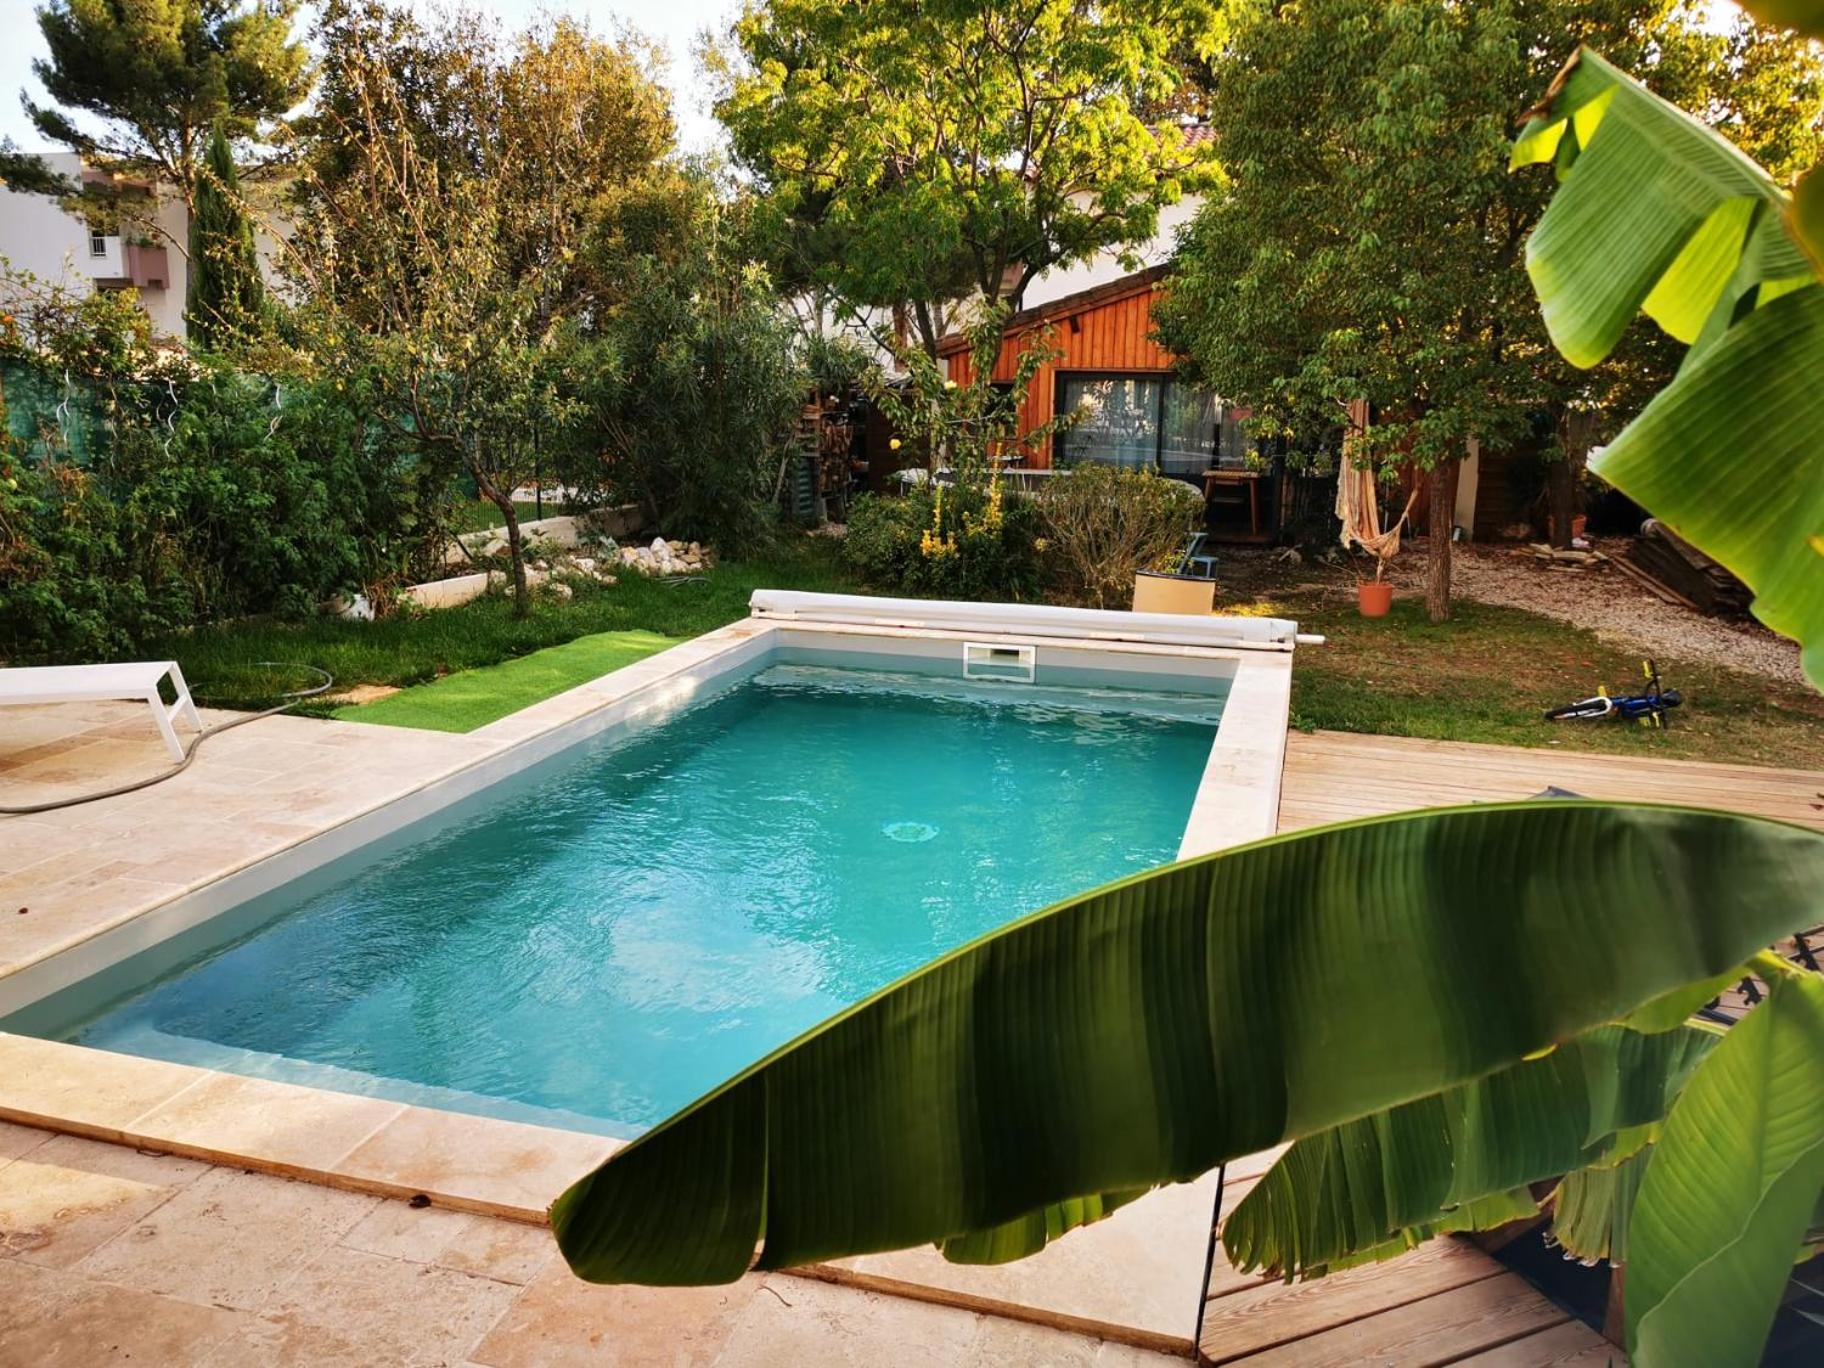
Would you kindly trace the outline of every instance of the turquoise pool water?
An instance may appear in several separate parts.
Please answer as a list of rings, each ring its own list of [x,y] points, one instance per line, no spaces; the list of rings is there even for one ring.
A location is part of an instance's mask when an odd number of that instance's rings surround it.
[[[629,1134],[648,1126],[826,1016],[981,932],[1068,895],[1173,858],[1213,736],[1219,698],[1037,687],[776,664],[653,730],[584,743],[524,782],[500,785],[440,821],[268,899],[257,927],[104,1004],[80,987],[65,994],[64,1019],[36,1032],[108,1049],[406,1100]]]

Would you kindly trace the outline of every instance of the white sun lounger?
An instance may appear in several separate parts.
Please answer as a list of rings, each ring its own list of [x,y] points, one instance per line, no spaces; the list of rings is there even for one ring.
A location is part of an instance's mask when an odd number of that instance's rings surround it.
[[[0,668],[0,706],[85,701],[145,701],[151,708],[154,720],[174,760],[181,761],[185,752],[172,724],[180,719],[199,732],[203,727],[177,662],[168,661],[66,666]],[[168,674],[174,687],[177,701],[168,707],[162,701],[158,685]]]

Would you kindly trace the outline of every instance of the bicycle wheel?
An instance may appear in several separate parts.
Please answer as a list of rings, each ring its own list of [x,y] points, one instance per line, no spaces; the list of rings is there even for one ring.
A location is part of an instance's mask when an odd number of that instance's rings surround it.
[[[1606,716],[1614,709],[1611,700],[1598,698],[1582,700],[1572,704],[1545,711],[1544,716],[1545,720],[1569,720],[1592,719]]]

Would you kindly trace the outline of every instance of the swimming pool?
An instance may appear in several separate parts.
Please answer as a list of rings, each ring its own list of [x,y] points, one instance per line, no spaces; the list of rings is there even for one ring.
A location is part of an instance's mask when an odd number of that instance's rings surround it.
[[[1220,719],[1227,680],[1186,674],[1166,681],[1129,672],[1052,670],[1060,684],[960,677],[961,662],[801,649],[771,654],[655,729],[603,733],[526,773],[158,947],[161,970],[144,955],[0,1025],[98,1048],[321,1087],[625,1135],[637,1133],[818,1021],[954,946],[1058,899],[1175,857]]]

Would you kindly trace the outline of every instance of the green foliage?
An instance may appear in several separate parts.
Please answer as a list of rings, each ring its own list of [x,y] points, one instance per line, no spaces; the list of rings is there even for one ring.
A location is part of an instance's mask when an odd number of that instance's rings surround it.
[[[825,0],[777,0],[749,7],[734,26],[730,50],[716,55],[723,87],[715,112],[730,132],[736,157],[771,195],[781,218],[777,257],[784,280],[828,289],[850,304],[907,306],[928,351],[945,327],[944,306],[977,291],[986,301],[1019,300],[1032,277],[1054,265],[1145,242],[1155,232],[1159,208],[1208,183],[1212,165],[1207,148],[1194,150],[1149,126],[1147,111],[1170,99],[1180,85],[1179,52],[1210,49],[1221,37],[1219,5],[1128,0],[1094,6],[1049,0],[1018,8],[986,1],[910,7]]]
[[[1031,600],[1039,597],[1043,584],[1040,512],[1034,500],[994,485],[917,486],[898,496],[864,495],[851,509],[843,550],[845,559],[871,586],[921,597],[997,601]]]
[[[1476,1079],[1597,1029],[1680,984],[1718,973],[1815,916],[1824,873],[1824,835],[1721,812],[1541,800],[1404,814],[1290,834],[1141,874],[1014,922],[928,965],[792,1042],[629,1145],[557,1200],[551,1222],[572,1268],[591,1281],[665,1283],[732,1282],[755,1262],[767,1270],[993,1230],[1057,1205],[1195,1177],[1220,1162]],[[1348,955],[1306,957],[1297,976],[1283,974],[1284,946],[1348,941]],[[1278,1011],[1261,1014],[1248,984],[1279,983]]]
[[[25,105],[38,132],[105,168],[158,176],[174,185],[187,204],[192,203],[209,131],[218,128],[231,140],[252,140],[307,97],[313,82],[306,49],[291,33],[300,0],[140,0],[126,5],[95,0],[49,0],[37,10],[37,22],[49,55],[33,62],[33,70],[57,108]]]
[[[1187,483],[1145,471],[1084,462],[1065,475],[1048,481],[1039,502],[1051,588],[1064,601],[1100,608],[1123,608],[1131,601],[1137,571],[1174,569],[1188,537],[1204,520],[1204,502]]]
[[[1756,1365],[1824,1185],[1824,1044],[1824,977],[1782,965],[1767,968],[1771,996],[1731,1030],[1677,1099],[1646,1165],[1627,1223],[1628,1276],[1624,1299],[1630,1359],[1646,1368],[1657,1364]]]
[[[1767,625],[1801,641],[1807,676],[1824,684],[1824,522],[1818,495],[1824,480],[1816,434],[1824,425],[1824,397],[1814,379],[1824,361],[1824,284],[1804,248],[1803,197],[1794,204],[1766,172],[1701,124],[1629,79],[1587,48],[1567,66],[1512,151],[1515,166],[1551,160],[1563,180],[1526,253],[1552,340],[1571,361],[1588,367],[1606,357],[1641,310],[1691,348],[1678,374],[1591,468],[1746,580],[1757,596],[1752,610]]]
[[[666,227],[665,200],[672,178],[659,164],[671,150],[675,130],[654,55],[635,39],[605,40],[569,19],[550,19],[504,39],[479,9],[456,9],[422,22],[408,6],[377,0],[332,0],[323,7],[314,38],[326,55],[316,107],[300,128],[306,164],[294,194],[304,220],[302,272],[311,276],[325,252],[316,239],[333,231],[338,270],[358,275],[385,272],[391,252],[387,215],[374,222],[353,211],[365,186],[372,191],[372,163],[357,129],[410,145],[419,173],[445,187],[461,180],[485,183],[504,272],[519,278],[538,271],[564,307],[611,308],[619,293],[612,254],[623,239],[664,231],[645,222],[654,212]],[[332,282],[312,279],[307,287],[326,290]],[[325,204],[345,210],[324,218]]]
[[[10,138],[0,138],[0,187],[21,194],[35,194],[60,197],[74,194],[77,188],[64,177],[51,170],[40,156],[21,152]]]
[[[1592,1031],[1543,1057],[1299,1140],[1240,1202],[1224,1224],[1223,1243],[1237,1269],[1262,1269],[1289,1279],[1316,1277],[1348,1265],[1356,1255],[1393,1241],[1403,1249],[1425,1237],[1417,1228],[1441,1224],[1459,1207],[1608,1159],[1625,1132],[1659,1121],[1717,1037],[1711,1031],[1682,1027],[1653,1036],[1613,1026]]]
[[[625,253],[616,265],[620,303],[596,329],[597,339],[580,369],[587,373],[588,420],[581,449],[571,461],[572,478],[585,487],[602,488],[612,499],[637,502],[664,535],[710,542],[725,553],[740,553],[764,539],[773,528],[773,494],[783,461],[795,453],[794,424],[814,382],[797,354],[795,330],[778,308],[770,279],[748,253],[744,203],[706,174],[694,171],[687,180],[665,249]]]
[[[528,616],[515,616],[510,599],[490,594],[461,606],[417,614],[397,612],[368,623],[321,615],[304,620],[256,619],[206,625],[155,639],[146,647],[153,655],[178,659],[199,698],[218,706],[258,706],[292,682],[279,683],[258,662],[276,660],[310,661],[330,672],[341,685],[375,684],[407,687],[399,706],[422,714],[445,714],[439,706],[411,707],[412,687],[508,661],[592,634],[637,632],[686,639],[747,617],[752,591],[766,587],[854,593],[856,586],[839,565],[836,546],[830,538],[802,536],[782,539],[754,559],[720,561],[683,589],[643,575],[622,576],[613,586],[579,583],[570,601],[538,595]],[[331,715],[339,710],[335,703],[307,701],[299,710]]]
[[[212,135],[196,191],[196,200],[191,222],[188,286],[185,312],[189,339],[193,346],[209,351],[257,329],[263,321],[267,303],[253,231],[228,141],[219,127]]]
[[[85,659],[128,654],[145,640],[191,624],[251,614],[309,615],[330,595],[370,587],[401,569],[412,548],[410,484],[398,451],[382,442],[361,414],[322,388],[280,391],[264,380],[211,370],[183,386],[110,386],[107,441],[85,468],[55,454],[39,460],[9,459],[0,506],[0,659]]]
[[[419,531],[420,480],[367,408],[330,384],[281,383],[153,349],[147,319],[130,294],[98,291],[82,294],[9,273],[0,282],[15,311],[0,315],[0,375],[22,392],[50,388],[61,397],[54,411],[38,404],[37,431],[24,436],[10,423],[0,423],[0,659],[90,659],[129,652],[147,639],[198,623],[252,613],[305,614],[336,592],[375,587],[398,576],[423,549]]]
[[[1652,329],[1636,329],[1600,370],[1578,371],[1555,352],[1541,327],[1522,265],[1522,249],[1551,196],[1545,179],[1507,176],[1504,166],[1514,112],[1530,104],[1579,39],[1602,44],[1624,65],[1676,97],[1688,97],[1744,144],[1778,150],[1817,145],[1824,67],[1811,46],[1747,27],[1712,34],[1696,8],[1653,0],[1445,3],[1441,0],[1312,0],[1259,11],[1216,65],[1210,117],[1229,179],[1185,233],[1167,298],[1156,310],[1161,336],[1202,383],[1254,410],[1256,432],[1289,435],[1293,452],[1339,458],[1346,404],[1365,398],[1375,413],[1354,457],[1380,465],[1450,466],[1472,436],[1494,451],[1526,439],[1540,416],[1564,435],[1570,414],[1595,414],[1585,435],[1597,441],[1620,428],[1676,370],[1678,351]],[[1448,547],[1434,538],[1430,606],[1435,617],[1447,607]],[[1449,518],[1448,498],[1433,496],[1432,522]],[[1583,446],[1564,443],[1575,463]]]

